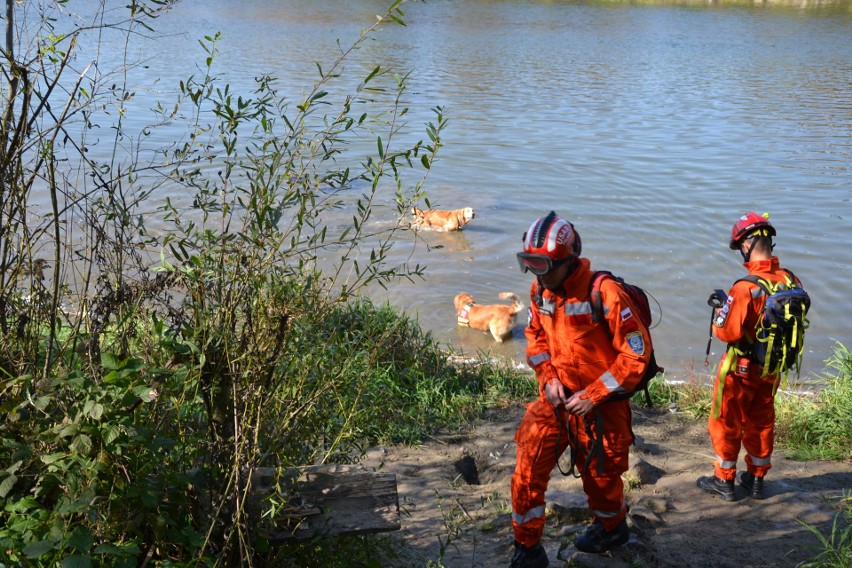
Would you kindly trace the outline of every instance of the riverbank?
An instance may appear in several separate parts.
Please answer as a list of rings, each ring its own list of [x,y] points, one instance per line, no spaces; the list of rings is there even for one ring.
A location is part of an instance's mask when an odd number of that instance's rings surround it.
[[[741,493],[741,499],[730,504],[698,490],[695,479],[712,471],[712,452],[704,418],[694,419],[669,410],[634,407],[634,428],[638,443],[631,449],[631,470],[627,475],[634,537],[629,545],[611,557],[585,556],[574,558],[574,566],[738,567],[792,567],[817,555],[822,548],[817,538],[803,523],[817,527],[826,535],[852,486],[852,464],[848,461],[792,461],[779,449],[773,457],[773,469],[767,477],[767,500],[755,502]],[[421,446],[376,447],[368,453],[365,464],[395,473],[398,481],[402,528],[398,535],[405,544],[402,556],[387,566],[495,567],[508,564],[512,545],[510,483],[515,457],[514,433],[523,413],[523,405],[515,405],[490,411],[464,429],[435,436]],[[558,559],[561,549],[572,541],[574,531],[583,529],[585,504],[580,481],[554,471],[548,493],[549,518],[544,540],[552,566],[566,565]]]

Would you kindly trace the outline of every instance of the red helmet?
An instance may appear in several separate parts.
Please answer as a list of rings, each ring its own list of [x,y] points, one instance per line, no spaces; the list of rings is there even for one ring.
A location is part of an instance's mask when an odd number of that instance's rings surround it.
[[[580,237],[571,223],[551,211],[549,214],[536,220],[523,235],[523,252],[518,254],[518,259],[522,272],[528,270],[538,275],[544,274],[553,268],[554,264],[581,254],[582,245]]]
[[[729,245],[731,249],[736,250],[739,246],[741,241],[754,233],[757,233],[761,236],[776,236],[776,231],[769,221],[769,214],[767,213],[760,215],[754,212],[748,212],[737,220],[732,228],[731,239]]]

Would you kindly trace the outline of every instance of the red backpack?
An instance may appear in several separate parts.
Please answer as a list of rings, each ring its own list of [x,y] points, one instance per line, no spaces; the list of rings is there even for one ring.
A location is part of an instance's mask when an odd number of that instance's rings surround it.
[[[602,282],[607,279],[612,279],[619,283],[627,294],[638,311],[638,316],[643,325],[650,331],[652,320],[650,305],[646,292],[640,287],[625,282],[623,278],[614,275],[608,271],[596,271],[591,279],[589,292],[592,309],[592,322],[597,323],[604,323],[603,304],[600,289]],[[632,398],[635,393],[640,390],[644,391],[647,406],[651,407],[652,403],[648,387],[649,383],[658,373],[663,373],[664,369],[657,364],[653,347],[653,343],[649,337],[649,343],[652,347],[650,360],[642,378],[632,391],[612,396],[611,400],[622,400]]]

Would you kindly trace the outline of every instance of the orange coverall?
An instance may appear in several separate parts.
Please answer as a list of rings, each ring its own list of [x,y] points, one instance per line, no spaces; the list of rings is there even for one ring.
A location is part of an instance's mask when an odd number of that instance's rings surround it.
[[[773,450],[775,413],[774,397],[778,375],[771,375],[761,378],[762,366],[743,357],[735,359],[723,377],[724,356],[714,383],[714,393],[718,393],[723,380],[721,399],[715,396],[708,428],[715,454],[714,471],[718,479],[735,480],[736,466],[741,444],[746,450],[745,462],[749,473],[762,478],[771,467],[771,455]],[[712,329],[715,336],[730,345],[736,345],[746,350],[754,342],[759,318],[765,299],[765,294],[759,286],[747,281],[738,281],[730,288],[726,304],[715,318]],[[750,274],[774,283],[785,282],[788,273],[780,268],[777,256],[768,259],[743,263]]]
[[[589,287],[593,273],[588,259],[580,258],[578,267],[563,283],[562,291],[552,292],[532,283],[529,322],[526,330],[528,362],[535,371],[539,384],[539,398],[529,404],[515,436],[518,445],[515,471],[512,480],[513,526],[516,540],[525,546],[533,546],[542,538],[545,522],[545,494],[552,470],[570,442],[565,420],[571,424],[576,440],[577,461],[590,510],[601,522],[606,530],[613,530],[626,515],[621,474],[628,469],[629,448],[633,441],[629,400],[606,401],[613,394],[632,390],[642,377],[650,360],[652,346],[648,330],[639,320],[637,309],[619,284],[612,280],[605,280],[600,288],[607,325],[592,323]],[[544,384],[555,376],[572,392],[584,390],[602,419],[603,435],[603,463],[599,472],[598,454],[586,455],[591,442],[582,417],[566,416],[564,408],[555,409],[544,396]],[[541,305],[535,300],[540,289]]]

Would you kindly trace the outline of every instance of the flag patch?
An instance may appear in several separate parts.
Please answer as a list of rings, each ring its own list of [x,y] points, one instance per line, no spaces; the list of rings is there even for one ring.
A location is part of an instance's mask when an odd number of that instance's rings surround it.
[[[629,307],[625,307],[620,313],[622,322],[623,321],[625,321],[633,317],[632,311]]]

